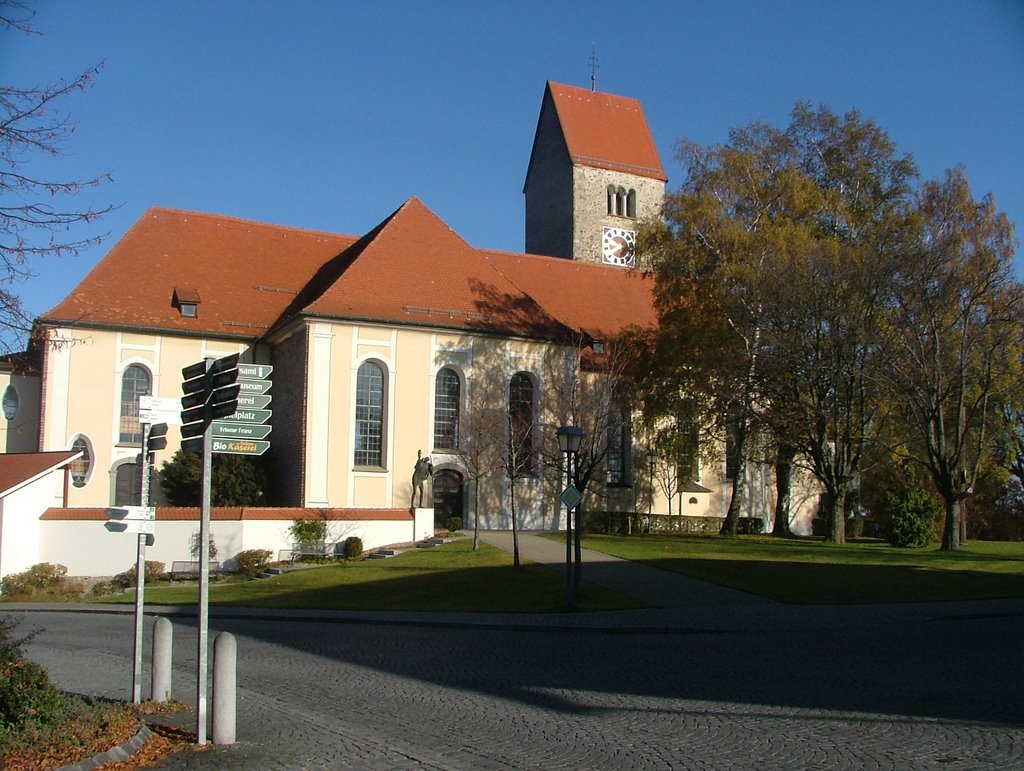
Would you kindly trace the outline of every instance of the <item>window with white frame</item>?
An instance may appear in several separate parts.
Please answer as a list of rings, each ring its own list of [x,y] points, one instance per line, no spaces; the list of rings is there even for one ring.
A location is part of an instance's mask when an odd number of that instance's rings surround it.
[[[357,371],[354,449],[354,462],[355,466],[384,467],[383,442],[385,423],[385,380],[383,366],[373,361],[365,361]]]
[[[459,449],[459,433],[461,402],[461,383],[458,375],[453,369],[446,367],[438,371],[435,381],[434,426],[434,447],[440,449]]]
[[[121,387],[120,420],[119,442],[123,444],[141,444],[142,435],[139,417],[139,396],[151,395],[151,381],[150,374],[145,367],[134,364],[127,367],[122,374]]]

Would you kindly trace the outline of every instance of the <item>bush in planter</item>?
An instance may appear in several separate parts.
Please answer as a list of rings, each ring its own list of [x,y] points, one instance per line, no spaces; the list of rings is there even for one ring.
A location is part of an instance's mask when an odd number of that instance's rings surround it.
[[[445,520],[445,529],[451,534],[461,531],[463,527],[463,521],[461,517],[457,516],[452,516]]]
[[[251,578],[261,573],[271,561],[272,557],[272,551],[264,549],[250,549],[237,554],[234,559],[238,571],[247,577]]]
[[[362,540],[358,537],[354,536],[349,536],[344,543],[344,557],[347,559],[359,559],[363,554],[364,549]]]
[[[63,584],[66,580],[67,568],[63,565],[48,563],[38,563],[23,572],[9,575],[0,580],[0,593],[7,596],[29,595],[45,589],[57,587]]]

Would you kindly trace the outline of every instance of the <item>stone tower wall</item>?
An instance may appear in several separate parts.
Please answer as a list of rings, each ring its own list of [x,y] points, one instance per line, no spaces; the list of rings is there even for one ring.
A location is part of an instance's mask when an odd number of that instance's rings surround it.
[[[665,192],[665,185],[662,181],[623,172],[575,165],[573,169],[573,197],[574,201],[573,234],[573,258],[579,261],[602,263],[602,229],[607,226],[635,230],[639,221],[659,215]],[[607,211],[607,190],[610,185],[636,191],[636,217],[609,215]]]

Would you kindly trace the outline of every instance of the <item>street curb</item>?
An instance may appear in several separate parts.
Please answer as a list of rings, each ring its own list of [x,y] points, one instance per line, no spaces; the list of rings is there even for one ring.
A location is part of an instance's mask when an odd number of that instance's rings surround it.
[[[149,739],[153,732],[144,723],[137,733],[126,742],[118,746],[73,764],[60,767],[55,771],[89,771],[106,764],[127,761],[144,746],[145,742]]]

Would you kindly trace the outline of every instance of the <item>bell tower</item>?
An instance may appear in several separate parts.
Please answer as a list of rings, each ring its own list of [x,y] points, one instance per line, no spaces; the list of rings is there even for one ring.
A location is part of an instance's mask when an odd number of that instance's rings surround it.
[[[526,231],[525,248],[527,252],[627,268],[633,265],[637,220],[657,215],[663,200],[667,179],[640,103],[634,99],[548,82],[544,93],[524,188],[526,199]]]

